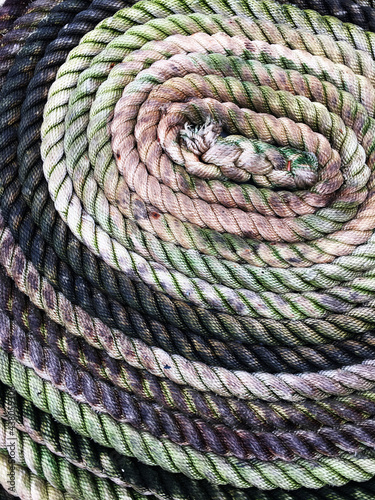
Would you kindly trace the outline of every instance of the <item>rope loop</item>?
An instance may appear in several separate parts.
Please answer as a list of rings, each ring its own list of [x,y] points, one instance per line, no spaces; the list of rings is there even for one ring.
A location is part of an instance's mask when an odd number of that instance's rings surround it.
[[[12,11],[12,0],[0,12],[0,351],[0,485],[13,468],[20,498],[74,499],[79,498],[189,500],[202,499],[251,500],[346,498],[340,487],[352,482],[369,481],[370,486],[347,486],[357,497],[372,498],[375,470],[375,174],[375,33],[365,30],[375,25],[375,6],[371,0],[203,0],[24,0]],[[13,424],[16,450],[12,458],[7,441]]]

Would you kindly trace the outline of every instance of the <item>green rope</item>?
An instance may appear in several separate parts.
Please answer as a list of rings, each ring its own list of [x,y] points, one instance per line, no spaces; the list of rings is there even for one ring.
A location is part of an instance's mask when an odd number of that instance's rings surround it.
[[[61,492],[52,487],[47,481],[41,479],[26,468],[16,464],[12,464],[7,456],[1,453],[0,454],[0,483],[6,488],[8,492],[22,499],[31,498],[36,495],[42,500],[76,500],[77,496],[72,496]],[[11,477],[11,484],[7,483]]]
[[[166,377],[178,384],[189,385],[201,391],[211,391],[222,396],[232,396],[248,399],[260,398],[269,401],[285,400],[290,401],[298,401],[306,397],[321,400],[329,394],[343,396],[361,388],[367,391],[373,387],[375,379],[375,369],[371,361],[334,371],[297,375],[282,374],[276,375],[259,373],[254,375],[246,372],[236,372],[189,362],[180,356],[170,355],[157,348],[149,348],[139,341],[126,337],[116,330],[107,328],[99,321],[91,318],[81,310],[68,303],[62,294],[56,294],[46,280],[37,276],[35,269],[29,265],[21,264],[22,257],[19,252],[16,260],[12,251],[10,234],[3,230],[2,237],[8,239],[8,254],[3,256],[5,267],[16,267],[16,273],[22,271],[16,282],[20,288],[25,290],[37,306],[47,310],[51,318],[68,328],[69,332],[85,338],[91,345],[105,349],[112,357],[125,359],[130,365],[140,368],[146,368],[153,374],[159,377]],[[189,368],[185,376],[182,366]]]
[[[6,475],[16,474],[16,494],[22,498],[161,498],[167,500],[299,498],[325,498],[345,498],[334,487],[371,480],[375,474],[374,448],[375,442],[374,286],[375,34],[339,20],[348,18],[339,9],[336,17],[319,15],[333,10],[310,0],[315,10],[303,10],[282,0],[146,0],[129,7],[124,0],[64,0],[51,3],[37,0],[4,37],[0,50],[0,481],[7,490]],[[11,405],[17,409],[14,433],[17,451],[14,461],[8,461],[7,435],[12,428]],[[355,0],[334,0],[337,9],[341,2],[362,16],[369,4],[352,9]],[[357,496],[368,490],[358,487],[351,490]]]
[[[270,463],[253,460],[248,462],[230,458],[220,457],[212,453],[202,454],[188,446],[180,447],[165,439],[158,439],[145,432],[138,433],[129,424],[117,423],[109,416],[97,413],[84,403],[79,404],[67,394],[61,392],[51,384],[44,381],[31,370],[13,359],[0,350],[0,381],[13,388],[23,397],[32,402],[43,411],[50,413],[57,421],[70,426],[78,433],[91,438],[101,445],[114,448],[121,454],[137,457],[141,462],[151,465],[158,465],[169,472],[181,472],[194,479],[202,479],[208,477],[215,484],[229,484],[241,488],[255,486],[262,489],[271,489],[280,483],[284,489],[294,489],[303,486],[318,488],[326,483],[340,486],[351,480],[363,481],[370,479],[375,469],[375,460],[371,456],[364,458],[355,457],[349,454],[344,454],[338,459],[323,458],[317,463],[302,459],[291,463],[280,461]]]
[[[7,446],[7,435],[12,434],[11,439],[15,450],[15,463],[19,465],[25,466],[35,474],[35,475],[51,485],[55,489],[74,498],[84,498],[88,495],[98,499],[132,499],[137,500],[146,497],[130,490],[125,490],[120,486],[100,478],[94,476],[84,469],[73,467],[65,460],[59,457],[55,457],[45,446],[38,445],[26,434],[20,432],[16,429],[9,428],[2,419],[0,421],[0,453],[8,455]]]
[[[145,494],[153,493],[157,498],[169,499],[174,498],[185,498],[185,488],[187,483],[190,490],[199,496],[218,498],[233,498],[232,494],[207,483],[189,481],[178,475],[161,472],[154,467],[145,466],[136,461],[122,456],[111,449],[96,445],[93,441],[73,432],[71,428],[59,424],[48,414],[41,412],[27,401],[21,398],[12,390],[1,386],[1,413],[2,419],[8,415],[12,426],[23,433],[27,433],[33,441],[48,448],[51,453],[66,460],[79,468],[83,468],[102,478],[107,478],[119,485],[127,488],[131,487],[140,493]]]
[[[213,425],[207,422],[204,429],[200,420],[192,419],[187,423],[183,414],[162,412],[159,404],[142,403],[142,412],[137,407],[138,400],[124,392],[99,381],[66,360],[59,360],[52,350],[44,347],[38,342],[27,337],[21,329],[11,323],[8,318],[0,313],[0,337],[3,346],[18,346],[13,348],[6,347],[7,351],[14,355],[15,359],[34,369],[45,380],[52,381],[57,388],[71,395],[76,401],[88,403],[95,410],[111,415],[118,422],[131,422],[136,429],[144,429],[157,436],[165,436],[178,444],[189,444],[198,451],[211,451],[240,458],[257,458],[265,460],[284,456],[291,457],[313,458],[323,447],[327,456],[336,456],[346,449],[343,440],[350,438],[352,442],[347,451],[352,451],[356,445],[359,452],[364,446],[373,448],[374,440],[365,434],[367,427],[374,424],[373,419],[367,419],[362,434],[358,434],[364,423],[358,423],[354,429],[352,425],[343,425],[340,431],[336,430],[332,435],[331,430],[323,427],[319,429],[319,435],[309,431],[289,433],[279,431],[278,436],[273,435],[270,440],[268,434],[258,434],[245,429],[237,429],[233,431],[228,427]],[[214,441],[219,442],[224,431],[228,440],[227,447],[215,448]],[[308,439],[312,450],[308,453],[304,445],[303,439]],[[269,456],[262,449],[262,442],[267,445]],[[254,443],[252,449],[244,452],[251,441]],[[100,398],[100,394],[106,394],[105,400]],[[142,414],[147,414],[146,419]]]
[[[90,174],[88,159],[85,155],[81,143],[78,149],[75,145],[72,152],[78,153],[78,157],[69,155],[70,145],[74,141],[78,142],[80,137],[79,133],[83,133],[88,124],[88,137],[86,141],[90,140],[95,144],[101,144],[105,152],[110,155],[109,159],[104,157],[102,152],[97,149],[93,151],[92,157],[101,159],[100,163],[102,168],[112,162],[112,168],[106,167],[106,173],[111,180],[110,187],[113,194],[113,186],[118,186],[117,189],[125,190],[119,179],[114,178],[118,169],[111,158],[112,154],[110,148],[106,147],[101,137],[96,137],[90,134],[90,125],[87,118],[83,116],[81,99],[85,99],[85,106],[88,114],[92,101],[92,97],[87,96],[77,87],[77,96],[81,96],[79,101],[71,89],[72,72],[69,68],[70,62],[66,62],[67,68],[61,71],[62,81],[58,80],[52,87],[49,101],[45,110],[45,120],[43,126],[42,133],[45,137],[42,147],[46,177],[50,179],[50,191],[54,197],[58,208],[62,217],[68,222],[69,216],[69,210],[74,210],[74,217],[72,214],[72,220],[80,228],[76,230],[71,226],[72,231],[81,239],[84,238],[85,242],[94,253],[101,254],[102,251],[104,258],[108,254],[108,263],[133,276],[135,270],[143,269],[140,278],[150,285],[161,291],[166,291],[176,298],[181,299],[187,299],[200,305],[203,298],[205,302],[204,290],[207,290],[207,296],[211,297],[215,291],[211,292],[211,288],[206,284],[195,278],[189,281],[183,280],[182,276],[178,274],[173,274],[174,280],[168,279],[165,275],[165,270],[159,267],[155,268],[150,261],[148,265],[144,260],[140,260],[139,255],[131,253],[125,253],[124,247],[120,248],[119,244],[123,243],[120,237],[130,232],[124,224],[119,225],[119,216],[112,210],[109,207],[105,209],[107,192],[101,194],[95,189],[93,189],[95,178],[100,178],[101,172],[95,173],[95,162],[94,165],[94,172]],[[237,309],[231,309],[230,312],[234,312],[253,317],[257,317],[260,311],[267,317],[278,319],[286,318],[301,319],[311,315],[315,317],[320,317],[327,314],[324,308],[324,298],[319,305],[319,296],[311,295],[311,301],[309,304],[309,298],[303,300],[303,295],[291,294],[290,297],[284,295],[284,301],[277,301],[277,309],[272,303],[273,299],[273,295],[267,292],[265,296],[255,294],[251,294],[246,290],[241,290],[234,293],[232,301]],[[112,101],[116,101],[120,96],[124,87],[128,85],[127,91],[131,97],[130,103],[133,103],[133,93],[137,87],[137,92],[142,92],[142,87],[137,86],[135,81],[133,86],[128,84],[131,79],[125,78],[126,72],[126,65],[122,71],[121,78],[122,84],[120,88],[117,82],[119,77],[115,71],[113,71],[116,84],[108,89],[108,84],[103,91],[106,98],[103,103],[105,106],[105,112],[104,117],[101,108],[97,109],[97,105],[92,105],[91,115],[99,114],[101,119],[101,132],[105,126],[105,131],[107,131],[108,116],[113,110],[108,101],[108,92],[112,96]],[[67,112],[67,116],[66,127],[69,132],[64,142],[61,139],[59,145],[54,143],[52,137],[56,136],[56,132],[62,125],[62,115],[60,114],[59,118],[61,125],[55,123],[53,119],[56,115],[53,111],[54,107],[58,106],[61,114],[62,108],[62,103],[59,97],[59,92],[64,92],[64,74],[65,70],[69,76],[69,92],[72,93],[71,100],[74,105]],[[79,196],[87,192],[91,200],[86,203],[93,205],[93,210],[87,212],[98,220],[98,224],[102,227],[106,235],[111,233],[113,225],[116,229],[116,234],[113,234],[114,239],[110,244],[107,236],[99,237],[101,229],[96,229],[92,237],[89,236],[91,224],[90,219],[81,218],[77,212],[78,203],[78,198],[74,198],[74,191]],[[64,144],[67,151],[67,160],[66,171],[74,178],[74,168],[79,168],[80,172],[79,179],[81,185],[75,184],[73,192],[73,186],[69,184],[69,179],[64,172],[64,163],[61,159],[57,165],[54,160],[56,154],[60,157],[63,153],[58,153],[58,148],[63,148]],[[116,58],[119,58],[119,43],[123,43],[125,48],[122,57],[125,57],[128,52],[129,41],[133,39],[138,33],[142,33],[142,37],[145,37],[145,26],[131,29],[131,34],[125,35],[122,40],[115,39]],[[87,78],[95,77],[96,86],[98,87],[106,73],[103,74],[103,64],[101,58],[97,58],[98,72],[94,65],[89,69]],[[229,290],[225,287],[217,287],[214,301],[217,308],[219,300],[221,303],[219,307],[224,311],[228,310],[227,306],[228,302],[221,298],[230,294]],[[264,106],[273,106],[276,113],[279,105],[275,103],[276,94],[270,94]],[[357,173],[362,179],[361,184],[358,185],[358,189],[363,189],[363,183],[367,181],[369,173],[365,174],[361,166]],[[111,257],[109,257],[111,250],[101,250],[94,243],[103,241],[103,245],[113,248],[115,252]],[[323,124],[325,120],[331,121],[333,119],[323,114],[321,117],[313,116],[318,111],[310,111],[313,115],[312,120],[320,120]],[[142,73],[142,82],[145,88],[152,88],[152,83],[155,75],[151,74],[149,84]],[[108,48],[101,57],[105,60],[112,60],[111,53],[111,43]],[[300,229],[304,234],[310,231],[311,224],[315,227],[316,223],[313,222],[310,216],[307,230]],[[335,147],[346,148],[348,139],[344,141],[341,138],[341,144],[333,145]],[[251,305],[251,301],[261,302],[261,308],[254,309]],[[340,212],[333,211],[329,217],[336,221]],[[128,217],[132,215],[137,220],[134,210],[130,209],[130,211],[125,211]],[[163,20],[153,23],[152,29],[157,29],[158,24],[163,25]],[[239,89],[236,93],[245,94],[249,94],[250,90],[246,90]],[[86,85],[85,72],[80,78],[82,85]],[[327,224],[327,232],[332,232],[333,227],[331,222]],[[196,20],[200,27],[205,21],[205,17]],[[79,116],[79,120],[77,124],[70,119],[69,116],[75,117]],[[311,233],[311,238],[319,237],[319,235],[314,229]],[[48,152],[51,151],[52,164],[49,168]],[[295,120],[293,106],[290,102],[291,109],[291,117]],[[343,304],[339,300],[337,306],[340,307],[340,312],[343,312]],[[321,216],[322,218],[318,224],[322,227],[322,219],[326,220],[324,216],[324,208]],[[179,25],[178,23],[179,30],[184,19],[178,16]],[[348,286],[350,290],[357,284],[348,282]],[[363,153],[362,160],[351,156],[351,161],[363,161]],[[335,288],[329,292],[334,296],[332,300],[334,303],[335,297]],[[348,166],[348,173],[354,174],[353,168]],[[99,128],[98,122],[96,118],[95,123],[95,131]],[[333,137],[337,137],[333,129],[329,132]],[[356,234],[357,241],[361,244],[361,237]],[[343,126],[340,121],[335,125],[339,128]],[[154,201],[156,204],[161,195],[157,195]],[[364,300],[369,301],[368,295],[364,293]],[[224,94],[221,98],[224,100],[230,96]],[[341,248],[343,243],[340,239],[337,241]],[[209,70],[212,74],[212,65],[208,64]],[[91,188],[86,188],[82,181],[84,181]],[[111,221],[114,216],[116,222],[115,226]],[[138,245],[132,237],[132,245]],[[100,103],[101,94],[99,90],[98,102]],[[223,24],[221,21],[219,29],[223,30]],[[175,31],[171,27],[171,32],[166,34],[173,34]],[[223,65],[223,62],[219,60],[216,64]],[[161,206],[157,206],[157,209],[166,210]],[[293,303],[293,308],[288,305],[289,301]],[[78,56],[72,56],[74,63]],[[53,194],[59,192],[59,199]],[[58,180],[56,185],[54,179],[55,175]],[[104,178],[102,184],[108,184]],[[368,234],[364,239],[363,244],[368,238]],[[213,302],[205,305],[213,306]],[[253,97],[259,99],[259,94]],[[256,110],[262,112],[262,107]],[[66,94],[63,102],[67,101]],[[176,289],[176,280],[178,284],[178,289]],[[93,204],[95,199],[96,210]],[[150,64],[149,58],[146,64]],[[300,101],[305,105],[306,101]],[[114,135],[114,141],[116,141],[116,135]],[[353,210],[349,215],[353,216]],[[156,76],[161,83],[160,77]],[[89,46],[92,51],[91,42]],[[168,79],[171,75],[167,73]],[[84,228],[87,223],[87,230]],[[170,248],[167,254],[170,255]],[[141,47],[143,42],[139,42]],[[315,105],[316,109],[321,109]],[[184,295],[180,294],[184,290]],[[315,310],[310,309],[315,306]],[[93,87],[90,94],[94,91]],[[348,129],[347,134],[351,133]],[[94,236],[98,230],[97,236]],[[114,148],[117,147],[115,142]],[[120,262],[123,263],[118,267]],[[314,107],[314,103],[310,106]],[[371,144],[369,149],[371,152]],[[118,195],[116,200],[118,203]],[[336,224],[336,228],[340,229]],[[353,135],[350,140],[353,140]],[[72,138],[68,135],[71,134]],[[81,141],[86,139],[82,138]]]

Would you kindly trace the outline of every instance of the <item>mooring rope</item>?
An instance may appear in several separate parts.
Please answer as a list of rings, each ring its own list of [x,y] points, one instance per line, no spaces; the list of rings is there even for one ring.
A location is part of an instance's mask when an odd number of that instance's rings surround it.
[[[0,12],[0,373],[0,482],[9,493],[22,498],[175,499],[264,500],[373,498],[375,469],[375,304],[374,287],[375,35],[375,5],[366,0],[297,0],[163,0],[39,0],[17,4],[8,0]],[[17,453],[12,454],[7,438],[11,432]]]

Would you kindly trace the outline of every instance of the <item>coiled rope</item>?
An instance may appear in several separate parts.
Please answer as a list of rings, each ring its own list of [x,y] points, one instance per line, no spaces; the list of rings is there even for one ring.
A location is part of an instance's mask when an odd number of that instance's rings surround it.
[[[8,492],[22,498],[231,499],[372,498],[375,472],[374,202],[375,114],[375,9],[371,2],[305,0],[293,2],[266,0],[148,0],[128,2],[121,0],[39,0],[13,8],[10,1],[1,11],[0,98],[0,482]],[[16,452],[11,457],[7,437],[12,431]]]

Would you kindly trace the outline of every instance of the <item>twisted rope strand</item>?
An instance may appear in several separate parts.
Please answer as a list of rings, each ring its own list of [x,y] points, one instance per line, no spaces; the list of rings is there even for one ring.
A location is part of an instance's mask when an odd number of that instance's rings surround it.
[[[309,461],[301,459],[288,465],[288,462],[277,461],[272,464],[265,462],[251,461],[251,466],[237,459],[219,457],[212,453],[202,455],[188,446],[180,447],[164,439],[158,440],[144,432],[138,434],[128,425],[123,423],[113,427],[112,417],[95,413],[88,405],[76,403],[70,396],[60,392],[51,385],[41,379],[30,369],[25,367],[0,350],[1,368],[0,378],[3,383],[14,387],[17,392],[43,410],[52,414],[54,418],[84,435],[89,436],[102,445],[114,447],[119,453],[136,457],[144,463],[159,465],[163,468],[172,472],[182,472],[189,477],[200,479],[209,476],[211,482],[218,484],[231,484],[238,487],[246,487],[255,486],[264,489],[275,487],[275,481],[280,482],[287,489],[293,489],[302,484],[315,488],[321,486],[329,475],[329,484],[340,485],[355,477],[357,481],[369,479],[374,466],[372,458],[354,458],[350,455],[343,454],[339,459],[325,457],[312,467]],[[17,381],[11,374],[16,373]]]
[[[7,4],[2,6],[0,17],[0,34],[1,36],[5,35],[8,31],[12,29],[15,21],[25,13],[27,6],[29,2],[28,0],[22,0],[15,5],[11,2],[6,2]]]
[[[292,3],[303,9],[313,9],[324,15],[332,15],[346,22],[354,23],[367,30],[374,31],[375,25],[375,14],[374,9],[375,5],[372,0],[356,0],[352,1],[344,0],[296,0]],[[285,0],[280,0],[281,4],[290,3]]]
[[[4,454],[0,453],[0,483],[7,491],[13,495],[15,495],[22,500],[30,500],[35,494],[42,500],[76,500],[77,496],[73,496],[58,491],[45,481],[41,479],[26,468],[19,465],[10,463],[8,457]],[[14,477],[14,485],[9,486],[9,477]]]
[[[371,361],[334,371],[306,374],[299,376],[284,374],[274,376],[270,374],[250,374],[246,372],[232,372],[225,369],[213,368],[194,362],[190,362],[177,355],[170,355],[157,348],[149,348],[139,341],[127,338],[116,330],[107,328],[98,321],[94,321],[81,310],[68,303],[63,295],[56,294],[46,280],[39,278],[32,266],[28,266],[20,252],[14,255],[15,249],[12,245],[10,233],[4,230],[1,236],[8,238],[7,253],[1,263],[6,267],[16,268],[21,275],[25,273],[27,278],[18,276],[17,285],[25,290],[37,306],[48,311],[51,318],[59,324],[64,324],[72,334],[85,337],[91,345],[104,348],[113,358],[122,358],[131,365],[140,368],[147,367],[148,371],[159,377],[166,377],[179,384],[188,384],[201,391],[212,391],[217,394],[248,399],[260,398],[270,401],[281,399],[296,401],[301,400],[302,396],[314,399],[323,399],[327,394],[346,395],[361,387],[368,390],[372,388],[375,374]],[[182,368],[188,369],[184,378]],[[77,329],[78,320],[83,323]],[[43,286],[39,287],[39,279]],[[45,290],[40,294],[39,289]]]
[[[26,417],[25,424],[17,421],[17,428],[32,435],[34,440],[41,444],[45,444],[54,454],[61,455],[61,451],[68,454],[69,460],[75,463],[78,459],[74,442],[77,438],[69,429],[59,425],[46,414],[42,414],[43,425],[38,424],[39,420],[37,416],[38,410],[18,396],[13,395],[12,390],[7,389],[5,394],[1,393],[2,401],[6,400],[13,405],[17,401],[16,405],[20,412]],[[78,448],[83,455],[86,465],[93,464],[96,469],[99,465],[96,457],[100,457],[102,466],[113,474],[117,470],[118,477],[122,475],[119,467],[131,467],[130,460],[120,459],[114,452],[106,458],[107,451],[103,448],[99,453],[90,440],[85,445]],[[212,488],[202,493],[198,485],[191,488],[191,481],[189,487],[193,498],[199,498],[193,495],[205,495],[209,498],[219,498],[223,499],[230,498],[258,498],[263,500],[271,498],[279,499],[302,498],[294,493],[292,498],[284,492],[280,495],[279,490],[266,494],[251,490],[241,493],[228,489],[216,491]],[[181,490],[181,482],[174,482],[174,475],[170,475],[163,483],[165,486],[174,485],[170,490],[173,498],[179,498],[176,490],[180,490],[180,494],[185,497]],[[312,492],[301,491],[300,495],[307,494],[309,499],[326,498],[324,489],[319,492]],[[357,486],[364,498],[367,498],[365,488],[372,488],[366,483],[361,487]],[[153,476],[152,470],[146,466],[145,479]],[[129,477],[135,479],[139,473],[131,468],[132,472]],[[355,491],[354,485],[344,487],[349,495],[350,488]],[[160,498],[166,498],[159,492]],[[138,464],[138,471],[143,467]],[[78,438],[85,442],[84,437]],[[53,442],[50,437],[54,436]],[[114,464],[109,467],[109,463]]]
[[[167,473],[156,468],[141,464],[130,457],[123,457],[113,450],[96,445],[92,441],[74,433],[70,428],[57,423],[47,414],[40,411],[5,386],[1,386],[0,394],[1,400],[1,413],[3,417],[10,413],[10,409],[16,407],[15,418],[15,426],[21,431],[28,434],[36,442],[47,447],[55,455],[66,458],[71,463],[81,468],[85,468],[102,477],[107,477],[119,485],[130,486],[142,494],[152,493],[158,498],[172,499],[185,498],[185,492],[184,488],[188,487],[190,493],[193,498],[203,497],[229,499],[236,498],[236,494],[221,487],[216,487],[205,481],[196,482],[180,475]]]
[[[113,499],[140,500],[146,497],[143,495],[128,489],[125,490],[103,478],[96,477],[86,470],[74,467],[64,460],[59,457],[54,456],[46,447],[36,443],[26,434],[15,429],[12,437],[15,449],[15,463],[28,467],[34,474],[47,482],[54,488],[76,499],[89,495],[98,499]],[[7,434],[11,433],[4,420],[0,419],[0,453],[7,453]],[[156,499],[153,495],[150,495],[150,500]]]
[[[127,391],[138,395],[145,400],[160,402],[172,409],[178,409],[187,415],[198,415],[202,418],[216,421],[220,418],[222,422],[231,426],[240,423],[254,429],[291,428],[292,422],[299,423],[304,415],[304,404],[289,406],[275,404],[272,408],[256,403],[247,403],[236,400],[227,401],[209,394],[199,394],[186,387],[181,388],[166,380],[158,382],[152,375],[148,375],[118,361],[111,360],[108,356],[82,343],[77,339],[69,336],[66,331],[58,331],[50,321],[40,323],[39,313],[29,308],[25,311],[14,296],[9,295],[9,286],[6,294],[0,296],[7,304],[8,309],[12,305],[13,316],[17,314],[15,321],[21,327],[28,328],[32,325],[33,338],[47,345],[58,355],[64,354],[64,359],[72,360],[76,366],[81,366],[100,379],[108,380]],[[371,403],[371,393],[367,393],[369,399],[353,398],[340,398],[335,409],[335,402],[323,400],[321,405],[316,408],[313,402],[307,406],[311,422],[303,424],[305,428],[315,428],[323,423],[327,424],[340,423],[340,419],[359,422],[367,415],[373,414]],[[261,415],[267,410],[266,422]],[[357,412],[353,412],[353,403]],[[328,412],[323,408],[330,408]],[[332,420],[334,413],[336,420]],[[7,282],[2,278],[3,284]],[[214,406],[215,412],[211,411]]]
[[[323,346],[316,350],[301,348],[285,350],[284,348],[269,349],[265,347],[257,346],[253,346],[252,360],[258,355],[260,360],[253,368],[260,367],[264,361],[267,363],[269,356],[282,356],[285,351],[286,363],[291,362],[292,366],[297,365],[300,370],[308,367],[307,363],[311,358],[312,368],[333,368],[332,363],[327,366],[328,362],[331,358],[335,359],[342,364],[358,361],[358,357],[363,357],[363,359],[371,359],[373,352],[372,348],[373,342],[371,334],[369,334],[352,341],[343,341],[340,345],[336,344],[330,344]],[[13,282],[0,272],[2,285],[0,299],[1,299],[2,309],[8,309],[11,314],[13,310],[17,310],[18,318],[18,325],[28,327],[23,311],[28,315],[30,312],[30,306],[25,304],[25,296],[18,291]],[[38,327],[42,333],[49,330],[43,327],[46,320],[42,320],[45,322]],[[33,328],[34,333],[36,333],[36,325],[34,319]],[[317,364],[326,362],[326,366]],[[294,357],[289,361],[293,351]],[[282,365],[279,360],[278,366]],[[350,350],[355,349],[353,353]],[[242,347],[245,352],[247,351]]]
[[[118,421],[129,422],[136,428],[143,429],[158,437],[167,437],[177,444],[189,444],[194,448],[201,451],[212,451],[220,455],[232,455],[242,459],[257,458],[265,461],[277,458],[292,459],[294,455],[309,459],[315,458],[317,453],[322,453],[328,456],[336,456],[339,449],[358,453],[363,448],[355,441],[372,448],[375,442],[375,435],[372,428],[374,422],[368,419],[363,429],[362,424],[355,426],[345,425],[333,432],[329,429],[321,428],[318,435],[307,431],[290,434],[282,432],[277,436],[264,433],[260,436],[244,429],[232,430],[223,426],[213,426],[198,420],[184,418],[182,414],[161,412],[160,406],[144,403],[138,409],[137,400],[128,396],[125,392],[116,390],[110,386],[92,378],[80,370],[75,371],[72,365],[65,360],[59,360],[50,349],[44,348],[37,342],[27,338],[22,330],[12,324],[5,316],[0,313],[0,335],[2,348],[9,353],[13,353],[15,357],[25,365],[31,367],[44,379],[53,382],[54,386],[69,394],[78,401],[88,403],[93,408],[109,414]]]
[[[28,5],[25,13],[17,19],[12,27],[2,38],[0,52],[0,87],[4,84],[7,73],[11,67],[17,53],[24,44],[27,38],[37,27],[40,21],[47,15],[49,11],[56,3],[49,0],[35,0]],[[17,7],[21,7],[22,3],[19,3]]]
[[[185,294],[187,294],[189,300],[195,302],[199,304],[201,299],[203,298],[201,292],[197,295],[198,287],[199,286],[201,290],[208,287],[203,285],[205,284],[199,280],[195,280],[195,285],[196,289],[194,290],[191,286],[189,287],[186,282],[180,282],[179,290],[176,293],[175,284],[172,284],[172,288],[169,288],[169,282],[165,273],[162,269],[159,270],[163,273],[158,280],[158,289],[160,286],[160,282],[161,280],[163,287],[161,288],[166,290],[175,297],[180,298],[181,290],[186,290]],[[236,307],[238,307],[241,314],[247,314],[254,315],[254,310],[249,308],[249,304],[251,299],[259,301],[259,297],[255,294],[249,294],[244,291],[239,295],[234,292],[236,299]],[[152,282],[147,278],[146,273],[150,273],[146,266],[143,273],[144,262],[139,260],[137,257],[136,265],[138,270],[142,268],[142,279],[145,279],[148,284],[155,285],[155,280],[156,279],[152,278]],[[114,260],[117,262],[123,262],[126,267],[125,271],[129,272],[134,276],[133,266],[129,263],[125,264],[126,261],[124,260],[129,258],[122,252],[120,257],[113,259],[111,259],[112,264]],[[72,190],[67,186],[63,191],[59,190],[62,202],[70,201],[70,197],[68,193]],[[47,159],[47,152],[52,146],[47,136],[46,136],[44,144],[46,145],[44,147],[42,143],[42,151],[44,151],[44,155],[45,162]],[[43,126],[42,133],[45,135],[47,128],[52,134],[53,128],[46,119]],[[285,303],[285,316],[290,316],[291,313],[297,320],[296,311],[291,311]],[[51,103],[50,106],[54,106],[54,102],[58,102],[57,98],[55,95],[49,102]],[[265,315],[270,314],[267,309],[267,306],[263,300],[264,313]],[[45,165],[45,172],[48,178],[52,174],[48,170],[48,162],[46,167]],[[86,242],[94,252],[98,252],[98,249],[94,248],[90,242],[86,241]],[[227,294],[227,289],[224,287],[220,287],[224,295]],[[248,301],[244,304],[243,297],[244,293],[248,297]],[[86,232],[81,223],[79,223],[82,234]],[[45,119],[48,115],[50,112],[48,107],[45,112]],[[218,295],[215,299],[215,304],[217,308],[218,305],[217,300],[220,300]],[[222,300],[223,311],[227,309]],[[297,300],[293,294],[291,296],[291,300]],[[62,179],[63,183],[65,182],[63,177],[61,178],[61,171],[58,176]],[[62,206],[61,210],[61,214],[66,211]],[[54,92],[54,87],[52,87],[51,94],[55,93]],[[69,206],[76,206],[76,202]],[[306,311],[308,304],[304,305]],[[99,241],[103,240],[103,238],[99,238],[98,242]],[[115,243],[113,248],[117,248]],[[62,169],[59,165],[59,171]],[[235,300],[233,296],[233,304]],[[85,219],[82,223],[85,224]],[[157,267],[156,272],[159,272]],[[55,201],[59,204],[61,202]],[[155,265],[154,267],[154,272],[155,274]],[[176,277],[180,275],[177,273]],[[207,295],[209,290],[207,289]],[[279,310],[280,308],[280,302],[279,304]],[[76,220],[78,220],[75,215]],[[87,223],[89,220],[87,218]],[[64,205],[66,208],[68,207]],[[278,317],[280,317],[278,313]]]

